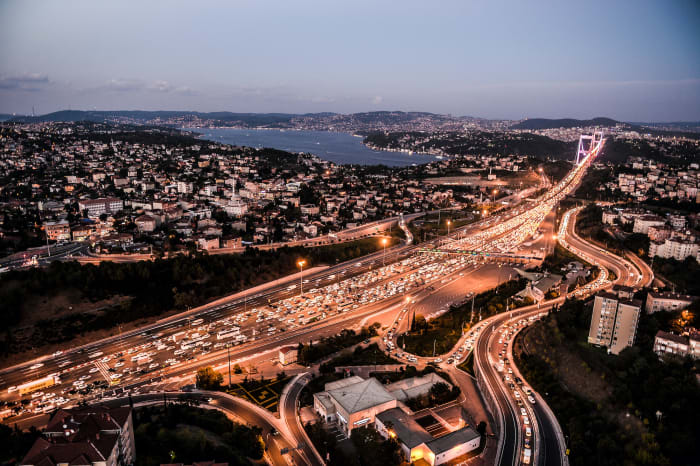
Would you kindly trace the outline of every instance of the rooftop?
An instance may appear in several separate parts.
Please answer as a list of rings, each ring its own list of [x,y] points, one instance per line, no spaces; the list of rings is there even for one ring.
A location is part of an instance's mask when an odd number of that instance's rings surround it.
[[[372,378],[353,384],[333,389],[328,391],[329,395],[350,414],[362,411],[369,408],[391,401],[396,400],[379,381]]]

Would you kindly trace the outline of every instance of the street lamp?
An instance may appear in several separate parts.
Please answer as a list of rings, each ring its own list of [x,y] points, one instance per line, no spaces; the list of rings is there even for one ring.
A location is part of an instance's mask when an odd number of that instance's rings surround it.
[[[383,267],[385,266],[386,248],[387,242],[388,244],[388,239],[386,238],[382,238],[383,252]]]
[[[230,391],[231,385],[231,365],[230,352],[230,348],[231,344],[227,342],[226,346],[227,350],[228,362],[228,367],[229,376],[228,378],[229,380],[228,387]]]
[[[449,238],[450,230],[451,220],[447,220],[447,235]]]
[[[303,267],[305,264],[305,260],[299,260],[297,264],[300,268],[300,297],[303,296]]]

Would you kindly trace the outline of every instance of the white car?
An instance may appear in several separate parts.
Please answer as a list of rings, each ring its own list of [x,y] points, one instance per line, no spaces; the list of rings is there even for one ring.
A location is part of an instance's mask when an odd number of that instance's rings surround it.
[[[94,373],[99,371],[100,370],[96,367],[94,367],[89,370],[89,373]]]
[[[35,370],[40,368],[44,366],[44,364],[42,363],[37,363],[31,366],[30,365],[30,370]]]

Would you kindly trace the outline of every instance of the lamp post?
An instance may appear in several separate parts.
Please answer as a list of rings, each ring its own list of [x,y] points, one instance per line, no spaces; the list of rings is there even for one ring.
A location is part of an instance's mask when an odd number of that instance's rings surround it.
[[[305,264],[305,260],[300,260],[297,264],[300,268],[300,297],[304,296],[303,295],[303,267]]]
[[[229,378],[228,376],[229,381],[228,386],[229,390],[231,387],[231,369],[230,350],[230,343],[227,343],[226,348],[227,348],[228,366]]]
[[[447,220],[447,236],[449,237],[450,232],[451,220]]]
[[[383,238],[382,240],[383,250],[383,267],[385,266],[386,248],[387,242],[388,242],[387,238]]]

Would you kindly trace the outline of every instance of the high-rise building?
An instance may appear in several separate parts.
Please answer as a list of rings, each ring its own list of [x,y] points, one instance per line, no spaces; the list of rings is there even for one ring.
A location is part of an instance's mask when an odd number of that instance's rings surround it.
[[[612,354],[618,354],[625,348],[633,345],[636,334],[637,325],[641,308],[641,302],[635,300],[627,301],[619,299],[617,295],[610,293],[604,292],[595,296],[593,312],[588,339],[589,343],[599,346],[605,346]]]

